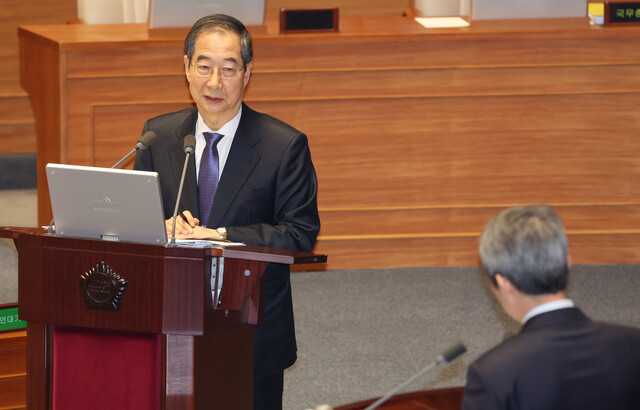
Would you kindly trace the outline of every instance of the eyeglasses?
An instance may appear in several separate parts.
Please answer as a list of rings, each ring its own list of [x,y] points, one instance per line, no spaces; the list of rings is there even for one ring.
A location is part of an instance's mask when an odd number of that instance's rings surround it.
[[[195,64],[190,64],[194,69],[196,76],[208,78],[211,77],[215,69],[217,69],[221,77],[225,79],[231,79],[237,76],[239,72],[243,70],[245,67],[239,68],[229,66],[217,67],[209,65],[205,63],[197,63]]]

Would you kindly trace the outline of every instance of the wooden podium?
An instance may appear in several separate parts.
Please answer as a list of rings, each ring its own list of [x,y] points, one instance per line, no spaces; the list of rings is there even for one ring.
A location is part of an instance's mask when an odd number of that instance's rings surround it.
[[[253,328],[260,320],[264,303],[262,274],[268,263],[298,264],[327,262],[325,255],[253,247],[212,248],[171,247],[52,236],[40,229],[20,228],[0,228],[0,237],[14,238],[19,256],[19,313],[22,320],[28,321],[27,360],[27,407],[31,409],[219,409],[252,409]]]

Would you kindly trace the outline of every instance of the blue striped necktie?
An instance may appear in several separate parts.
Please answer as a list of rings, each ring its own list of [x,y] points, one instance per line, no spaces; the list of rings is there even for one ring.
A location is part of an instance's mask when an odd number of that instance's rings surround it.
[[[218,184],[219,176],[219,158],[216,146],[223,136],[222,134],[205,132],[203,134],[206,141],[206,146],[203,151],[200,163],[198,181],[200,225],[205,226],[207,225]]]

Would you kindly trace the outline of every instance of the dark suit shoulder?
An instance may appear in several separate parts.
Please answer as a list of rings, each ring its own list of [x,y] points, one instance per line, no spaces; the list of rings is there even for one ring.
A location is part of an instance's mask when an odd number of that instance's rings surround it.
[[[487,374],[503,374],[513,372],[514,375],[523,371],[522,363],[528,363],[530,368],[547,365],[547,355],[561,353],[564,357],[568,357],[577,349],[596,351],[603,349],[621,349],[628,355],[628,359],[636,362],[640,361],[640,329],[590,320],[579,308],[569,308],[542,314],[533,318],[525,325],[520,333],[503,341],[477,359],[476,365]]]
[[[638,361],[640,361],[640,329],[633,327],[601,322],[593,322],[596,328],[595,333],[601,337],[604,343],[614,349],[628,349],[634,351]]]

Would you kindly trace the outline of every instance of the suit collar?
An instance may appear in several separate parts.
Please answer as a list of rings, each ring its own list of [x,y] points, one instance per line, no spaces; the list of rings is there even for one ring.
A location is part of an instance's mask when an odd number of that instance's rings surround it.
[[[522,326],[522,331],[529,331],[547,327],[551,327],[559,325],[566,326],[572,322],[583,322],[591,320],[578,308],[572,307],[570,308],[565,308],[543,313],[533,317]]]
[[[240,189],[254,169],[260,159],[260,154],[255,147],[262,139],[259,127],[256,122],[256,113],[243,103],[241,119],[235,136],[219,183],[214,201],[213,208],[207,226],[214,227],[220,226],[224,224],[224,217],[234,200]]]
[[[197,108],[193,107],[186,110],[187,111],[187,115],[181,124],[176,127],[175,134],[176,138],[182,143],[187,134],[195,134],[195,129],[198,116]]]

